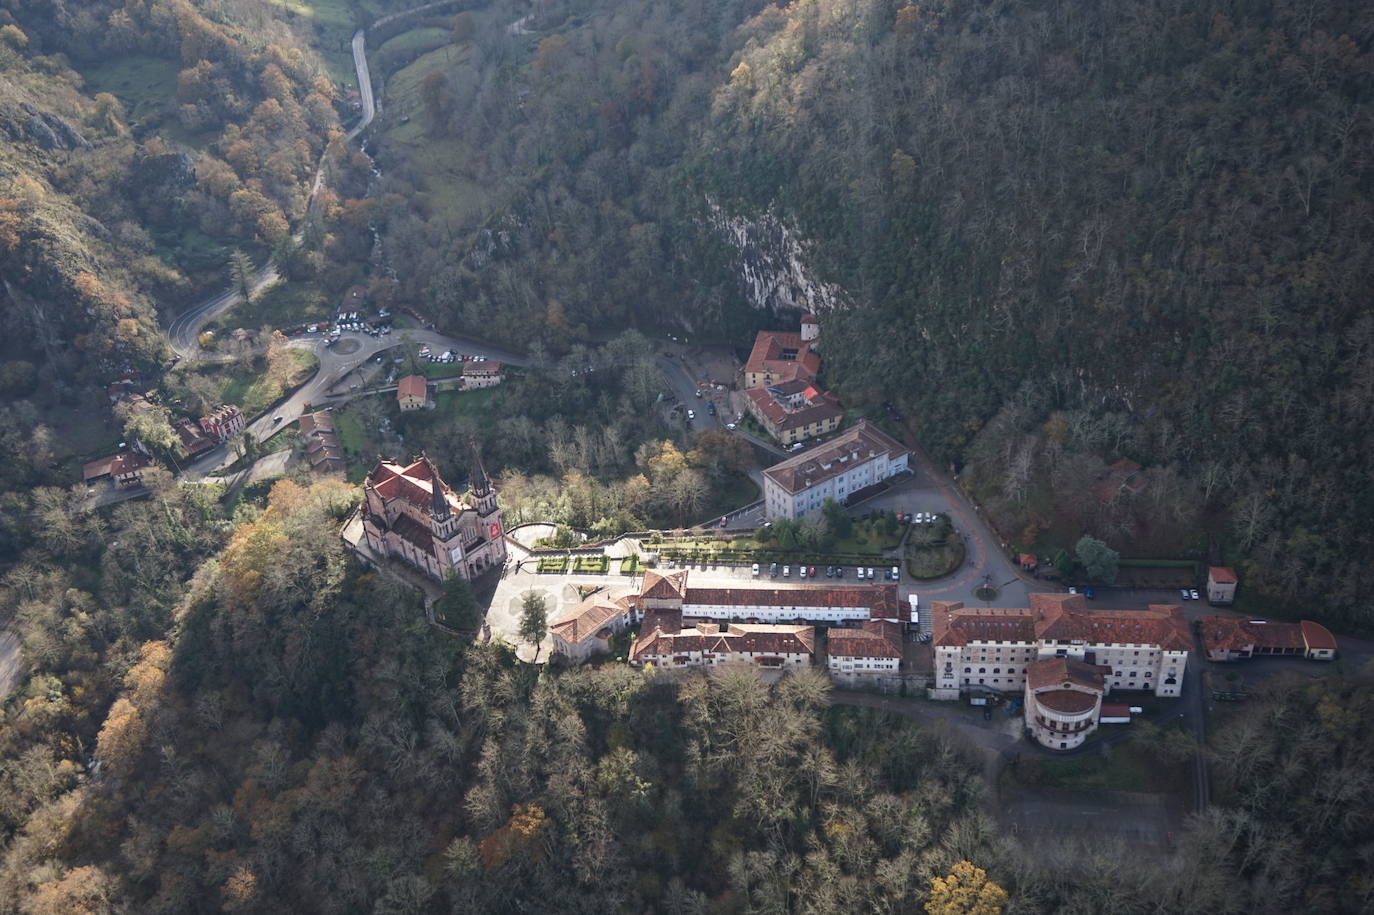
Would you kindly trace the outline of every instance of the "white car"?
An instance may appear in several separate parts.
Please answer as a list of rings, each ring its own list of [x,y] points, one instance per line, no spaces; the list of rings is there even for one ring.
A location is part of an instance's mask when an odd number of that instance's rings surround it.
[[[900,580],[900,570],[899,566],[895,565],[891,569],[891,577],[894,582]]]
[[[727,423],[726,426],[727,430],[732,431],[736,430],[736,423]]]
[[[1071,595],[1075,595],[1078,593],[1076,587],[1068,587],[1068,593]]]
[[[1199,593],[1196,589],[1190,590],[1190,599],[1196,601],[1200,599]]]
[[[800,567],[799,574],[800,578],[807,578],[807,567],[804,565]]]
[[[875,570],[872,566],[867,569],[867,574],[866,576],[868,580],[875,580]]]
[[[759,563],[753,563],[752,568],[752,573],[754,577],[758,577],[760,573],[760,567]]]
[[[783,577],[790,577],[790,566],[784,564],[782,571]]]

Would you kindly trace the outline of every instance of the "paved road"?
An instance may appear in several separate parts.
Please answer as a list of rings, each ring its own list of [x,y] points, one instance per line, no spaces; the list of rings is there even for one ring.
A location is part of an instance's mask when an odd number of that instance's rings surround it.
[[[306,412],[326,406],[338,406],[360,396],[372,396],[372,392],[363,385],[354,390],[346,377],[380,352],[395,349],[413,353],[423,344],[438,352],[447,349],[474,355],[481,355],[513,365],[525,365],[529,361],[526,357],[467,338],[447,336],[426,330],[404,330],[395,334],[376,337],[361,333],[344,333],[338,340],[356,343],[358,349],[341,354],[339,344],[328,348],[323,336],[292,337],[289,345],[310,350],[319,360],[319,368],[315,375],[284,401],[249,423],[246,430],[259,441],[264,441],[286,428]],[[210,474],[233,462],[237,457],[228,446],[221,445],[185,468],[183,477],[194,479]]]
[[[197,339],[201,328],[212,319],[244,300],[240,290],[231,288],[189,307],[175,318],[168,327],[167,333],[170,345],[179,357],[186,360],[194,360],[201,357],[201,350]],[[278,274],[274,265],[269,261],[256,269],[252,277],[251,288],[254,293],[278,280]]]
[[[352,51],[358,83],[362,110],[360,120],[346,135],[347,141],[351,142],[369,126],[374,119],[376,111],[370,73],[365,51],[366,33],[365,29],[359,29],[352,38]],[[379,24],[403,14],[395,14],[378,21]],[[405,11],[409,13],[416,11]]]
[[[656,360],[665,380],[677,402],[683,404],[684,412],[680,418],[682,422],[686,423],[685,410],[695,410],[695,419],[689,424],[691,429],[698,432],[711,428],[717,428],[722,425],[720,416],[711,416],[706,407],[706,398],[698,399],[695,394],[699,390],[698,379],[693,378],[682,359],[675,354],[664,355],[661,353]],[[717,408],[728,412],[728,399],[722,394],[716,394]]]
[[[5,699],[21,677],[21,653],[19,640],[13,633],[7,630],[0,630],[0,700]]]

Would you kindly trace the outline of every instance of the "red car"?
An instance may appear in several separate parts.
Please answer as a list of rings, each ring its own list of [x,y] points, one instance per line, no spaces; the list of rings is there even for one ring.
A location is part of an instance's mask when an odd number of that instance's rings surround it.
[[[813,566],[809,568],[809,576],[813,578],[816,576],[816,567]]]

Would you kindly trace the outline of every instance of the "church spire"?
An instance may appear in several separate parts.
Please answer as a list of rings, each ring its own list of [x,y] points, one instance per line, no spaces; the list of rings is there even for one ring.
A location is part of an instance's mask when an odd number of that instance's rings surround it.
[[[490,491],[490,484],[483,467],[478,449],[474,439],[470,438],[469,445],[471,460],[471,467],[470,476],[473,495],[478,498],[488,495]]]
[[[422,453],[423,458],[430,473],[432,490],[431,499],[431,513],[434,520],[446,520],[450,514],[450,508],[445,493],[445,486],[434,462]]]

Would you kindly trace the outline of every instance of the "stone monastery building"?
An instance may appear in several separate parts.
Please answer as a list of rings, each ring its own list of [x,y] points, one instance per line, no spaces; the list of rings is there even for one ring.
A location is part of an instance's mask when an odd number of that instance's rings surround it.
[[[962,691],[1020,692],[1025,688],[1028,667],[1043,659],[1066,658],[1102,669],[1102,689],[1148,690],[1161,697],[1179,697],[1192,638],[1179,605],[1152,605],[1142,610],[1088,610],[1083,595],[1057,594],[1031,594],[1029,608],[967,608],[960,602],[933,601],[931,610],[935,669],[934,699],[957,699]]]

